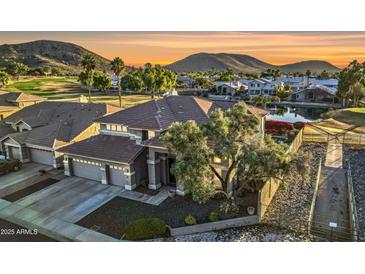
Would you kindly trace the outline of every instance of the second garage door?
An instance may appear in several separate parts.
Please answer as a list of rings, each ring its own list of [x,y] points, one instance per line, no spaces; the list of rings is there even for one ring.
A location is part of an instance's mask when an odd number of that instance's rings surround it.
[[[74,176],[90,179],[90,180],[101,181],[101,175],[100,166],[91,164],[84,163],[73,161],[72,165],[73,169]]]
[[[123,169],[122,171],[121,167],[115,166],[109,166],[109,174],[110,184],[114,185],[123,186],[125,185]]]
[[[31,161],[37,163],[48,165],[53,165],[53,153],[49,151],[42,150],[36,149],[32,148],[34,149],[30,149],[31,157]]]

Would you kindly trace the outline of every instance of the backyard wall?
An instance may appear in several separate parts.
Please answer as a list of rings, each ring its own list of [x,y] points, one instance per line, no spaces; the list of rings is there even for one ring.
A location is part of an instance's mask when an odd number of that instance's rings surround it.
[[[259,220],[260,222],[264,215],[274,196],[281,183],[279,180],[270,178],[264,185],[258,193],[258,207],[257,212]],[[303,129],[301,129],[293,141],[290,145],[286,153],[290,153],[297,152],[301,145],[303,141]]]

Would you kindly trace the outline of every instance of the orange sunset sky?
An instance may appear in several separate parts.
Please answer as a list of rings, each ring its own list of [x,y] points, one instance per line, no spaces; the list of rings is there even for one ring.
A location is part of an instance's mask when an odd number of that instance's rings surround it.
[[[304,60],[326,60],[339,67],[344,67],[354,59],[365,62],[365,32],[0,32],[0,44],[11,44],[43,39],[70,42],[80,45],[109,59],[119,55],[128,65],[139,66],[147,62],[164,65],[183,58],[191,54],[201,52],[217,53],[222,52],[229,53],[248,54],[264,61],[277,65],[291,63]]]

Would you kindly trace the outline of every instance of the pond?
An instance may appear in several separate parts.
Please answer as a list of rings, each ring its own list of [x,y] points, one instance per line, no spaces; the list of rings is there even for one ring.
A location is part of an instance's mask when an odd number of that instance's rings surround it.
[[[326,112],[329,110],[325,108],[302,107],[286,106],[279,106],[271,105],[266,109],[269,111],[269,115],[266,116],[267,120],[275,120],[288,122],[292,123],[299,122],[311,122],[317,120],[321,118],[321,114]]]

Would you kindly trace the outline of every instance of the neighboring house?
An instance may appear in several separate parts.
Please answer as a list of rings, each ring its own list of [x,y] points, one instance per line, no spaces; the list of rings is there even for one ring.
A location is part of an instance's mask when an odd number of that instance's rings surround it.
[[[327,103],[334,103],[335,98],[336,94],[336,89],[320,85],[310,85],[309,87],[303,90],[296,92],[294,92],[290,94],[290,98],[292,101],[303,102]]]
[[[337,91],[338,85],[338,80],[336,79],[331,79],[333,78],[327,79],[317,79],[313,78],[315,79],[310,79],[309,81],[311,85],[315,85],[324,86],[332,89]]]
[[[93,122],[96,119],[121,109],[105,104],[87,104],[72,102],[50,102],[46,101],[24,108],[4,119],[0,125],[0,150],[8,158],[18,159],[25,163],[30,161],[47,165],[58,167],[62,165],[62,159],[63,155],[55,151],[58,148],[74,142],[82,140],[98,133],[98,125]]]
[[[248,89],[247,85],[244,84],[239,81],[226,82],[224,81],[218,81],[214,83],[214,86],[219,94],[226,95],[234,96],[235,95],[239,92],[243,92]]]
[[[251,97],[256,96],[271,96],[276,95],[276,83],[275,83],[268,79],[262,78],[261,79],[257,79],[251,80],[248,84],[248,93]]]
[[[45,98],[33,95],[20,92],[11,92],[1,91],[0,89],[0,121],[19,110],[23,108],[46,100]]]
[[[233,106],[235,102],[219,101],[212,101],[191,96],[169,96],[162,99],[154,100],[103,117],[97,120],[100,130],[100,134],[61,148],[56,151],[64,154],[64,160],[65,174],[69,176],[77,176],[99,181],[104,184],[119,185],[128,190],[134,190],[140,183],[148,181],[149,189],[157,189],[164,185],[177,185],[178,194],[184,193],[180,186],[176,184],[176,180],[171,172],[171,166],[174,162],[174,158],[159,141],[159,136],[165,132],[174,122],[184,122],[190,120],[194,120],[200,125],[208,121],[210,113],[217,108],[227,110]],[[249,112],[258,116],[261,122],[258,134],[263,134],[266,111],[250,106],[248,106]],[[224,173],[224,163],[217,161],[217,165],[222,166],[220,172]]]
[[[288,85],[290,86],[292,91],[294,92],[302,90],[308,86],[309,82],[308,77],[304,76],[300,77],[288,76],[280,76],[275,78],[272,78],[273,83],[276,85],[280,84],[283,85]]]

